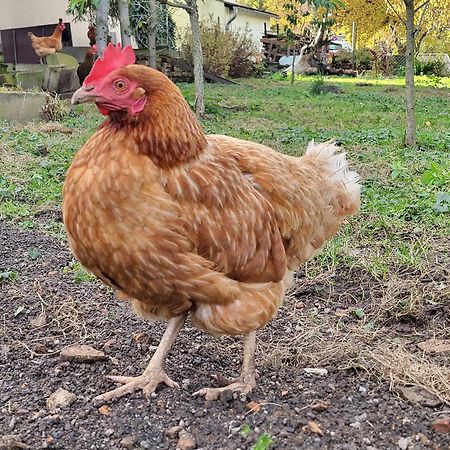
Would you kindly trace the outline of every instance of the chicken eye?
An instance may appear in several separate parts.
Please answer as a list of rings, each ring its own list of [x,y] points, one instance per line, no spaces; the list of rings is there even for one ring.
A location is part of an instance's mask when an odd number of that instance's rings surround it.
[[[119,91],[123,91],[127,89],[127,85],[126,81],[119,79],[121,80],[116,80],[114,83],[114,88]]]

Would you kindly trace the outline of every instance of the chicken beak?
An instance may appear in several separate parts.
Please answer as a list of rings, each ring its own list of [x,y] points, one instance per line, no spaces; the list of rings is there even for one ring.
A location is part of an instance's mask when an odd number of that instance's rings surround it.
[[[87,90],[85,86],[83,86],[77,90],[73,95],[71,99],[71,104],[74,105],[82,103],[93,102],[98,101],[101,97],[93,92],[92,92],[94,88],[90,86]]]

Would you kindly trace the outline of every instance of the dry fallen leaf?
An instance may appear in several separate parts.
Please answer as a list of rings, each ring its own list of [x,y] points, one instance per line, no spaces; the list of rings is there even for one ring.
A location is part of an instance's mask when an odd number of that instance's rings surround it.
[[[113,338],[110,338],[112,339],[108,339],[104,344],[103,347],[106,348],[104,347],[109,347],[113,346],[117,343],[117,339]]]
[[[335,316],[340,317],[348,316],[348,310],[346,309],[337,308],[335,312]]]
[[[450,433],[450,417],[443,417],[435,420],[432,425],[434,429],[436,432],[445,433]]]
[[[430,353],[435,353],[450,352],[450,340],[443,340],[432,339],[418,343],[418,346],[422,351]]]
[[[108,405],[102,405],[102,406],[98,408],[98,412],[103,415],[110,415],[112,410],[111,409]]]
[[[321,429],[318,424],[314,421],[308,421],[306,427],[303,428],[307,430],[308,430],[315,434],[317,434],[321,436],[323,436],[323,433]]]
[[[148,341],[150,337],[148,333],[144,332],[137,332],[132,335],[132,336],[135,341],[139,343],[143,343]]]
[[[318,401],[311,406],[311,410],[312,409],[316,411],[323,411],[327,409],[331,406],[331,403],[328,401]]]
[[[282,398],[283,397],[287,395],[289,391],[287,390],[282,390],[281,393]]]
[[[250,411],[254,412],[258,412],[261,408],[261,404],[258,403],[254,401],[250,401],[246,406]]]

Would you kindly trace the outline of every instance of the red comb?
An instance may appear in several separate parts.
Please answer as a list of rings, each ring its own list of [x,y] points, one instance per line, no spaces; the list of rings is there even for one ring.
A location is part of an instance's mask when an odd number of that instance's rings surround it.
[[[83,85],[86,86],[95,82],[103,78],[108,74],[118,69],[135,63],[136,58],[132,47],[128,45],[122,49],[120,43],[115,47],[113,44],[109,43],[103,52],[103,56],[97,59],[94,64],[90,73],[84,81]]]

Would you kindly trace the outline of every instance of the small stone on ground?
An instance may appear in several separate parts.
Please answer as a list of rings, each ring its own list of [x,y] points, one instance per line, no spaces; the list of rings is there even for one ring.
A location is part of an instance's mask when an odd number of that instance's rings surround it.
[[[54,413],[58,412],[60,408],[65,408],[73,404],[77,399],[76,395],[60,387],[58,390],[51,394],[46,403],[48,408],[50,412]]]
[[[105,353],[97,350],[90,346],[86,345],[74,345],[67,347],[63,348],[60,353],[60,360],[63,361],[75,362],[86,363],[99,361],[107,359]]]

